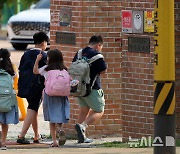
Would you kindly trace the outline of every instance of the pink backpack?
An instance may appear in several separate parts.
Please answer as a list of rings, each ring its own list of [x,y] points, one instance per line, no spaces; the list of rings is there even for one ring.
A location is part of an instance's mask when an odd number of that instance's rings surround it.
[[[50,96],[69,96],[70,94],[70,82],[71,78],[68,72],[65,70],[59,71],[61,70],[51,70],[47,72],[47,76],[45,82],[45,93]]]

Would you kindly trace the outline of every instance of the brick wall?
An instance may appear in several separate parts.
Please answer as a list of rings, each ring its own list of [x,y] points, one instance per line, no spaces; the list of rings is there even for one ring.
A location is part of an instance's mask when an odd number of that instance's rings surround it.
[[[175,0],[175,47],[176,63],[176,92],[175,90],[176,94],[176,117],[177,115],[176,124],[176,131],[179,139],[180,137],[180,43],[179,45],[180,39],[180,0]]]
[[[121,43],[119,40],[121,37],[121,29],[120,16],[122,3],[121,0],[113,1],[107,1],[77,0],[72,1],[62,0],[51,0],[51,21],[52,19],[51,28],[51,49],[56,48],[60,49],[63,52],[67,67],[71,61],[73,56],[78,49],[86,46],[89,39],[93,34],[101,35],[104,39],[104,43],[103,54],[107,63],[108,69],[106,74],[102,78],[102,86],[105,92],[106,104],[105,113],[100,121],[94,126],[89,127],[88,130],[89,135],[93,136],[101,135],[99,136],[105,135],[122,134],[122,123],[121,112],[122,114],[121,105],[121,82],[122,84],[121,75],[121,50],[122,52]],[[76,32],[76,45],[56,44],[55,37],[56,31]],[[72,9],[72,21],[70,27],[63,27],[57,25],[59,22],[54,15],[58,16],[59,10],[64,7]],[[78,106],[76,102],[71,97],[71,117],[70,124],[66,125],[69,133],[71,134],[75,133],[74,129],[74,125],[77,119],[78,111]]]
[[[154,1],[152,0],[146,0],[134,2],[134,0],[125,1],[119,0],[114,1],[112,0],[73,0],[75,1],[67,0],[51,0],[51,49],[57,48],[61,50],[64,56],[66,65],[69,66],[73,56],[78,49],[86,46],[91,35],[95,34],[104,36],[104,43],[103,54],[107,63],[108,69],[106,74],[102,76],[102,84],[105,94],[106,103],[105,112],[101,120],[94,125],[88,128],[88,132],[90,136],[118,135],[126,138],[129,136],[138,137],[152,134],[152,129],[153,117],[152,113],[153,109],[153,53],[152,55],[153,47],[153,43],[152,34],[134,35],[136,34],[121,34],[121,10],[127,9],[128,10],[147,10],[152,10]],[[140,53],[128,52],[128,47],[127,40],[128,36],[149,36],[151,39],[151,53]],[[76,45],[61,44],[56,44],[56,31],[76,33]],[[64,7],[72,9],[72,18],[71,25],[68,27],[59,26],[59,10]],[[71,100],[71,119],[69,124],[65,125],[69,134],[75,134],[74,125],[76,123],[78,112],[78,105],[72,97]]]
[[[123,135],[123,139],[127,139],[130,136],[134,138],[139,138],[143,136],[147,136],[152,135],[153,131],[153,74],[153,34],[126,34],[122,34],[123,43],[122,58],[123,56],[122,63],[122,95],[121,93],[122,99],[122,115],[123,123],[122,127]],[[142,53],[128,52],[128,36],[145,37],[151,37],[151,46],[150,53]],[[135,1],[137,2],[131,1],[125,1],[121,4],[124,10],[139,10],[143,11],[148,10],[153,10],[154,6],[154,0],[145,0],[143,1]]]

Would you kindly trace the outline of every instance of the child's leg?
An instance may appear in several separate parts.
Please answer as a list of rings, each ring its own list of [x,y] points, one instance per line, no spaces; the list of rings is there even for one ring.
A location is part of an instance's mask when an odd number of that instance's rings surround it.
[[[28,130],[33,121],[37,115],[37,112],[31,109],[27,109],[27,114],[23,124],[23,127],[19,135],[20,139],[22,137],[24,137]]]
[[[35,113],[34,118],[32,122],[32,126],[34,133],[34,138],[38,140],[39,136],[38,129],[38,123],[37,116],[38,118],[38,113],[39,112]]]
[[[57,123],[56,126],[56,132],[59,132],[62,128],[62,123]]]
[[[8,125],[6,124],[0,124],[2,125],[2,129],[1,140],[1,146],[6,146],[6,140],[8,129]]]
[[[56,127],[55,123],[50,123],[50,131],[53,143],[53,146],[57,146],[58,145],[56,139]]]
[[[56,128],[57,133],[58,135],[58,139],[59,137],[58,142],[59,146],[61,146],[65,144],[66,140],[65,133],[62,129],[62,123],[57,123]]]

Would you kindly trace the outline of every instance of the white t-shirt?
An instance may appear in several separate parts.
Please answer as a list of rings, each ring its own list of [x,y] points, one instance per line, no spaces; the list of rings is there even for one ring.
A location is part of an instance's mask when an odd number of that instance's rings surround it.
[[[47,71],[44,69],[47,68],[47,65],[44,66],[38,69],[39,70],[39,74],[45,77],[46,80],[47,75]]]

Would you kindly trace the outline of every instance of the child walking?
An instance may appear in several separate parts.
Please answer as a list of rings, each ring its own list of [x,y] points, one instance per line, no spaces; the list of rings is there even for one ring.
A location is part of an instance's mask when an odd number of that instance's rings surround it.
[[[18,109],[16,98],[14,98],[13,105],[11,108],[11,110],[7,112],[0,112],[0,121],[2,129],[1,138],[0,149],[2,150],[6,150],[6,141],[8,130],[8,124],[17,124],[19,122],[19,118]],[[10,52],[6,49],[2,49],[1,47],[0,52],[0,69],[10,74],[12,78],[12,87],[13,85],[13,77],[15,76],[15,72],[14,72],[12,63],[10,59]],[[12,97],[16,97],[14,90],[14,95],[12,95]],[[1,84],[0,87],[1,89]],[[0,99],[2,99],[1,97]]]
[[[67,96],[50,96],[45,93],[47,92],[43,92],[43,106],[44,120],[50,122],[50,133],[52,137],[52,142],[51,147],[57,147],[65,144],[66,140],[64,131],[62,129],[62,124],[64,123],[68,123],[68,122],[70,115],[70,105]],[[47,65],[44,66],[38,69],[38,64],[42,57],[42,54],[37,55],[37,60],[36,58],[35,64],[33,69],[33,73],[35,74],[39,74],[45,77],[45,83],[48,77],[48,71],[50,71],[49,73],[53,70],[58,70],[62,71],[63,70],[67,70],[67,69],[64,65],[62,53],[57,49],[54,50],[51,50],[47,52]],[[56,135],[59,136],[59,139],[57,143]],[[45,85],[45,90],[46,88],[46,83]]]

